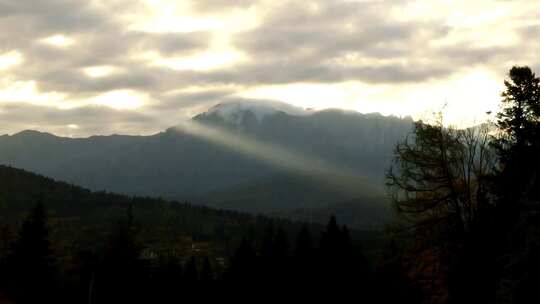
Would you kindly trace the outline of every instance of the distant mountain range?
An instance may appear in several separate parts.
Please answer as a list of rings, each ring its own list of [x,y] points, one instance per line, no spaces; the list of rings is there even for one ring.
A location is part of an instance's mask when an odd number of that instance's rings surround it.
[[[25,131],[9,136],[0,136],[0,163],[31,171],[94,190],[102,190],[133,195],[153,196],[186,201],[225,209],[278,214],[304,219],[326,218],[327,213],[343,213],[343,209],[358,211],[358,218],[365,218],[356,226],[377,226],[388,216],[384,202],[384,171],[389,165],[396,142],[403,139],[412,128],[412,120],[408,118],[385,117],[378,114],[362,114],[337,110],[305,111],[285,104],[263,103],[230,103],[220,104],[194,117],[191,121],[150,136],[94,136],[87,138],[65,138],[35,131]]]

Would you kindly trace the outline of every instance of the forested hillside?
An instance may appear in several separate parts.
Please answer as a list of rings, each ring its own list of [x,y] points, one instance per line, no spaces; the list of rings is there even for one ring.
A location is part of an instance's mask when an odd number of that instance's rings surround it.
[[[240,284],[248,289],[247,295],[256,290],[263,290],[269,283],[288,289],[294,277],[304,282],[298,288],[305,288],[321,284],[335,284],[333,277],[338,274],[340,284],[347,284],[350,277],[359,275],[366,280],[373,275],[370,264],[384,247],[381,235],[371,232],[352,231],[332,218],[327,227],[228,211],[220,211],[204,207],[149,198],[131,197],[102,192],[97,193],[18,169],[0,166],[0,290],[17,303],[34,303],[39,299],[61,303],[108,303],[128,300],[133,303],[143,303],[147,301],[165,301],[199,297],[209,300],[214,298],[215,293],[227,293]],[[36,293],[25,293],[28,287]]]
[[[173,245],[169,241],[175,240],[184,247],[191,248],[193,243],[206,242],[212,243],[212,250],[218,250],[220,254],[226,254],[237,245],[242,237],[261,234],[269,222],[274,222],[283,227],[292,235],[298,232],[302,225],[291,221],[272,219],[260,216],[254,216],[232,211],[221,211],[205,207],[191,205],[187,203],[173,202],[152,198],[132,197],[103,192],[94,192],[18,169],[0,166],[0,222],[4,227],[3,239],[14,237],[8,232],[13,232],[30,209],[41,202],[47,210],[54,226],[54,238],[58,238],[59,245],[66,246],[94,247],[104,240],[118,222],[126,220],[129,209],[135,221],[141,228],[141,237],[149,248],[160,249],[166,244]]]

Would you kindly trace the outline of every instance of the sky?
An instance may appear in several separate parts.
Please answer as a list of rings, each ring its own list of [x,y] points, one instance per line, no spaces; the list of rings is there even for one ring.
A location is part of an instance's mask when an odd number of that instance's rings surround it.
[[[379,112],[385,115],[409,116],[420,120],[442,109],[447,123],[466,127],[488,119],[487,111],[497,112],[506,72],[514,65],[527,65],[540,72],[540,1],[534,0],[428,0],[424,1],[388,0],[282,0],[0,0],[0,134],[11,134],[29,128],[65,136],[86,136],[98,134],[152,134],[174,125],[221,102],[271,100],[286,102],[299,107],[316,109],[339,108],[367,113]]]

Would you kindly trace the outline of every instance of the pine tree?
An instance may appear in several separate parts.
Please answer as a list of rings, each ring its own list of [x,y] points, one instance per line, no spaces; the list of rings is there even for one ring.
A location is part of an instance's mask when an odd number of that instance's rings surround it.
[[[96,301],[128,302],[139,298],[144,290],[138,287],[143,285],[144,267],[141,257],[141,253],[143,248],[137,239],[137,231],[133,225],[134,222],[131,207],[126,210],[126,220],[118,222],[110,238],[103,259],[96,276],[94,291]]]
[[[342,245],[342,237],[341,230],[337,223],[336,217],[332,215],[326,227],[326,229],[322,236],[321,241],[320,247],[323,255],[329,258],[336,258],[336,257],[341,249]]]
[[[321,283],[324,283],[331,293],[342,285],[343,281],[342,273],[343,271],[342,241],[341,231],[337,223],[335,216],[332,216],[329,221],[323,234],[320,243],[320,259],[321,274],[322,278]]]
[[[502,109],[497,115],[497,127],[503,132],[501,137],[496,142],[496,146],[503,162],[508,162],[515,153],[522,155],[525,149],[533,145],[537,142],[535,135],[540,115],[540,79],[533,73],[529,67],[513,67],[508,74],[509,78],[504,82],[506,89],[502,94]]]
[[[510,70],[509,78],[505,83],[506,89],[502,96],[503,107],[498,116],[498,126],[500,135],[494,142],[500,157],[503,168],[498,177],[497,184],[499,202],[495,217],[496,229],[489,231],[490,235],[495,235],[494,241],[501,250],[496,257],[499,264],[505,265],[503,281],[509,282],[500,293],[512,295],[513,303],[533,303],[537,296],[537,287],[540,282],[540,264],[537,259],[540,252],[538,230],[538,211],[537,202],[540,198],[540,162],[538,156],[540,152],[540,78],[533,73],[529,67],[514,67]],[[469,282],[479,280],[469,276]],[[463,297],[470,297],[465,289]],[[485,255],[481,255],[478,259],[485,260]],[[479,244],[480,249],[487,247]],[[518,278],[513,273],[520,273]],[[476,260],[468,263],[473,264]],[[468,269],[466,264],[463,268]]]
[[[9,268],[10,286],[9,291],[15,299],[23,303],[30,303],[40,301],[51,301],[54,296],[56,284],[56,261],[54,257],[49,238],[49,232],[46,221],[46,214],[41,201],[32,210],[22,225],[10,256],[7,263]]]

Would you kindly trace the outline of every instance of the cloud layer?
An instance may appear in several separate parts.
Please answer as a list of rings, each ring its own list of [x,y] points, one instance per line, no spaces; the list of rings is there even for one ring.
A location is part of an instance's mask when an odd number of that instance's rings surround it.
[[[526,64],[538,69],[540,65],[536,55],[540,49],[540,43],[534,39],[540,31],[540,5],[535,1],[425,1],[385,0],[241,1],[219,0],[167,1],[98,0],[90,1],[68,0],[0,0],[0,113],[3,123],[0,133],[9,133],[32,128],[73,136],[116,133],[145,134],[155,132],[224,99],[252,97],[266,99],[270,96],[251,96],[252,92],[270,92],[278,98],[301,106],[322,108],[331,106],[401,115],[417,115],[451,94],[453,106],[474,102],[479,103],[478,112],[497,103],[491,91],[501,89],[493,83],[502,83],[505,71],[515,64]],[[305,84],[329,91],[337,86],[346,90],[317,101],[301,89]],[[470,87],[462,85],[461,79],[470,79]],[[453,84],[459,84],[461,94],[456,94]],[[466,100],[468,95],[481,100]]]

